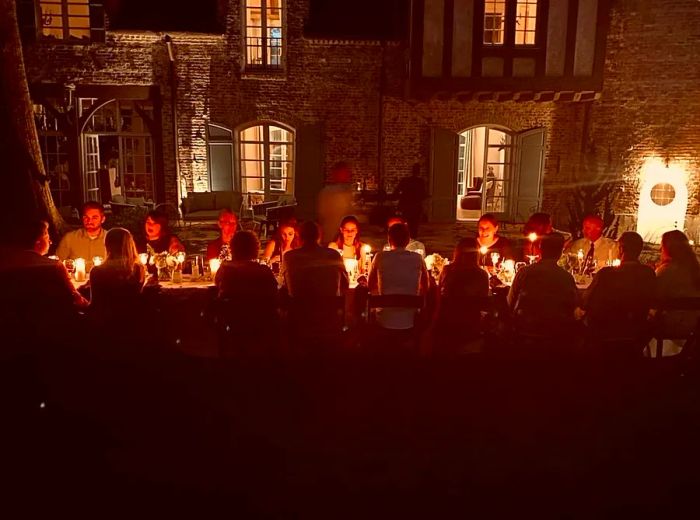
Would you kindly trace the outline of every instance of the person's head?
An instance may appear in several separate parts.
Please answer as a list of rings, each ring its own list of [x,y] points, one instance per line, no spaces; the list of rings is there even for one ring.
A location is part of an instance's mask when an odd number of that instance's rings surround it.
[[[583,237],[593,242],[599,239],[602,235],[604,224],[603,219],[597,215],[590,214],[586,216],[583,221],[582,227]]]
[[[238,220],[236,215],[232,210],[225,208],[220,211],[218,218],[218,226],[221,231],[221,235],[226,241],[230,241],[236,232],[237,230]]]
[[[692,248],[686,235],[678,230],[673,230],[667,232],[662,235],[661,244],[661,257],[663,262],[670,262],[690,272],[696,288],[700,287],[700,264]]]
[[[99,233],[105,220],[104,210],[102,205],[100,203],[93,201],[89,201],[84,203],[81,209],[81,216],[83,228],[89,233],[87,234],[95,235]]]
[[[551,216],[546,213],[535,213],[530,216],[523,229],[524,236],[528,236],[530,233],[534,233],[539,237],[549,234],[553,231]]]
[[[132,236],[130,232],[123,228],[112,228],[106,234],[105,239],[106,263],[114,263],[119,264],[125,268],[129,269],[138,262],[138,256],[135,244]]]
[[[498,232],[499,226],[498,219],[492,214],[488,213],[481,216],[478,222],[478,236],[481,242],[486,243],[487,246],[494,241]]]
[[[622,233],[618,240],[619,246],[621,253],[622,259],[626,261],[637,261],[643,249],[643,239],[638,233],[629,231]]]
[[[388,218],[386,225],[387,232],[390,227],[395,224],[406,224],[406,221],[400,216],[395,215]]]
[[[455,247],[453,255],[453,263],[460,265],[478,266],[479,252],[479,246],[477,240],[474,238],[468,237],[460,240]]]
[[[561,257],[563,251],[565,240],[564,236],[558,233],[550,233],[542,237],[540,246],[541,256],[542,259],[557,260]]]
[[[167,215],[164,213],[156,210],[150,210],[147,214],[145,221],[145,232],[148,240],[154,240],[160,238],[167,233],[168,227],[168,222]]]
[[[299,235],[297,231],[297,220],[293,218],[283,221],[279,226],[277,232],[280,244],[289,247],[296,247],[299,241]]]
[[[409,244],[410,240],[410,235],[409,230],[407,225],[403,223],[398,223],[391,226],[388,231],[388,239],[389,243],[393,249],[400,248],[405,248]]]
[[[257,259],[258,257],[260,246],[259,240],[255,234],[249,231],[241,231],[233,236],[231,243],[232,256],[234,260],[243,261],[251,261]]]
[[[320,230],[317,223],[309,220],[302,223],[300,230],[300,238],[303,246],[308,246],[317,245],[320,238]]]
[[[45,220],[38,220],[33,222],[28,227],[28,237],[32,237],[31,249],[32,249],[37,253],[43,256],[48,253],[51,243],[48,224]]]
[[[338,245],[342,246],[343,244],[348,245],[355,245],[359,240],[359,220],[354,216],[347,216],[342,219],[339,230]]]

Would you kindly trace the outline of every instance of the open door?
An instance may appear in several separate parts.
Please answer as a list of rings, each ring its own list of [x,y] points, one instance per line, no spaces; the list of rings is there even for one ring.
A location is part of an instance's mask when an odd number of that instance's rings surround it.
[[[543,128],[526,131],[517,136],[517,168],[515,186],[512,202],[512,216],[515,221],[522,222],[526,221],[532,213],[537,212],[541,206],[542,196],[544,147],[545,143],[545,132]]]
[[[84,201],[100,201],[99,173],[100,165],[99,135],[93,134],[83,134],[83,162],[83,173],[82,178]]]
[[[439,128],[432,128],[431,134],[430,177],[429,181],[430,201],[431,206],[429,215],[431,222],[454,222],[456,211],[458,135],[451,131]]]

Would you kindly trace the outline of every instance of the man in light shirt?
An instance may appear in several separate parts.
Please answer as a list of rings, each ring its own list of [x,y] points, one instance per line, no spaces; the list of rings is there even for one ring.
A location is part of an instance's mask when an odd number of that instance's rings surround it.
[[[106,258],[105,242],[106,233],[102,226],[105,220],[104,209],[100,203],[93,201],[89,201],[84,204],[81,211],[82,219],[82,228],[77,230],[66,233],[62,238],[56,251],[56,255],[62,260],[67,259],[84,258],[89,265],[94,257]]]
[[[602,236],[604,224],[603,219],[596,215],[588,215],[584,218],[582,229],[583,237],[571,243],[567,249],[568,254],[577,254],[580,249],[583,253],[586,265],[590,265],[594,260],[596,264],[596,270],[600,269],[619,257],[619,250],[617,242],[609,238]]]

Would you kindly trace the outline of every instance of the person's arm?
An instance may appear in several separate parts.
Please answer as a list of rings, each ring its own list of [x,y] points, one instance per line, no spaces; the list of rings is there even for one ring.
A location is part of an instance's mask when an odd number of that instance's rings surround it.
[[[380,260],[379,260],[382,255],[382,252],[379,252],[374,258],[371,265],[368,280],[368,289],[371,294],[378,294],[378,269]]]
[[[70,276],[65,268],[62,263],[57,263],[57,268],[59,275],[61,279],[61,283],[66,287],[66,289],[71,296],[72,304],[79,309],[84,309],[88,306],[90,302],[85,298],[77,291],[73,285],[70,280]]]
[[[271,260],[276,244],[275,240],[271,238],[268,242],[263,253],[263,258],[267,261],[269,262]]]
[[[428,273],[424,262],[421,256],[420,267],[420,274],[419,291],[419,295],[427,295],[429,287],[429,282]]]

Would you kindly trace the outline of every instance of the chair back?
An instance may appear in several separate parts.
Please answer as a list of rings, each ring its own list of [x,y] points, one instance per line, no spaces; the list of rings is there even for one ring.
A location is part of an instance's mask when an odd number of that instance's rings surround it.
[[[380,295],[369,295],[367,301],[367,310],[368,322],[374,321],[375,317],[372,311],[380,308],[403,309],[411,309],[418,313],[424,308],[425,302],[424,296],[411,294],[384,294]]]
[[[659,305],[654,325],[654,332],[653,336],[656,341],[656,358],[661,360],[663,355],[663,343],[664,339],[687,339],[679,357],[685,358],[694,357],[698,349],[697,345],[698,337],[700,337],[700,297],[678,297],[661,301]],[[691,317],[696,321],[693,328],[686,334],[684,338],[679,338],[677,331],[669,330],[665,325],[665,319],[666,314],[681,313],[685,312],[695,315]]]

